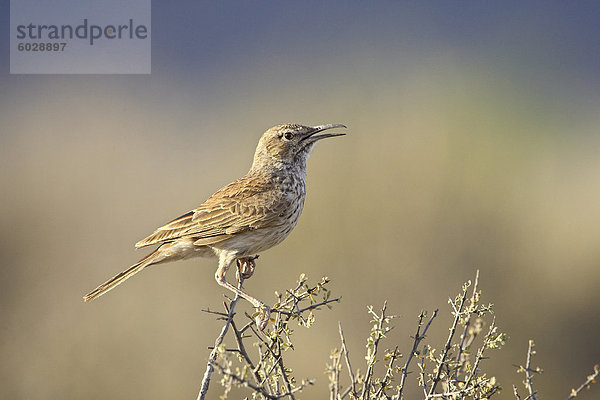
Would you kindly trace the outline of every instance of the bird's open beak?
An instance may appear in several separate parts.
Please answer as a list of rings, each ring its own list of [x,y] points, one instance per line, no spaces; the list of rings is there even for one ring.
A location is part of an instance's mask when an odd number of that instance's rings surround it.
[[[307,140],[312,143],[325,138],[331,137],[342,136],[346,134],[342,133],[329,133],[317,135],[317,133],[327,130],[335,128],[348,128],[342,124],[327,124],[323,125],[314,126],[312,131],[308,132],[308,134],[301,140],[303,141]]]

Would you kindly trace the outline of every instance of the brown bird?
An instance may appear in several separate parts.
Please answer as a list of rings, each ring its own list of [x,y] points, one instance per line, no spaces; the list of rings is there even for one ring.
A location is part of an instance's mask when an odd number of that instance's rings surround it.
[[[237,262],[240,274],[247,279],[254,271],[256,254],[282,242],[294,228],[301,214],[305,200],[306,164],[314,145],[321,139],[344,135],[340,133],[319,133],[332,128],[347,128],[340,124],[321,125],[312,127],[295,124],[283,124],[271,128],[262,135],[255,152],[252,166],[247,174],[216,192],[197,208],[188,212],[159,228],[148,237],[136,243],[136,248],[159,245],[153,252],[83,297],[86,302],[101,296],[149,265],[196,257],[218,257],[219,262],[215,277],[218,284],[227,288],[249,301],[259,312],[255,322],[263,330],[269,319],[270,309],[262,302],[227,282],[225,276],[231,265]]]

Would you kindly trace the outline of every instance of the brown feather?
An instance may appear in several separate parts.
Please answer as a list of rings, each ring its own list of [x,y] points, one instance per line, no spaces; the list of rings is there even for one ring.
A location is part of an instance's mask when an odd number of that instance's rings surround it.
[[[163,255],[162,256],[161,246],[153,252],[140,260],[135,264],[115,276],[99,286],[91,292],[84,296],[84,301],[87,302],[95,299],[101,296],[120,284],[149,265],[159,262]]]
[[[195,239],[197,244],[211,244],[227,239],[227,235],[231,235],[253,229],[257,229],[270,224],[277,217],[278,212],[290,206],[290,201],[283,201],[272,196],[273,182],[263,177],[249,174],[226,186],[214,194],[197,208],[181,216],[158,228],[150,235],[137,243],[135,247],[139,248],[172,241],[184,237],[191,237]]]

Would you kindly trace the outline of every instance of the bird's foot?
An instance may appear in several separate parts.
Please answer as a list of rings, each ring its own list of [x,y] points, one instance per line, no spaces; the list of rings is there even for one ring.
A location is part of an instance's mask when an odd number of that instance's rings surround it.
[[[270,320],[271,309],[268,305],[262,304],[257,309],[253,316],[258,329],[263,332]]]
[[[260,256],[258,255],[255,256],[245,257],[237,260],[237,264],[236,277],[239,283],[242,279],[249,279],[253,274],[256,268],[256,264],[255,260]]]

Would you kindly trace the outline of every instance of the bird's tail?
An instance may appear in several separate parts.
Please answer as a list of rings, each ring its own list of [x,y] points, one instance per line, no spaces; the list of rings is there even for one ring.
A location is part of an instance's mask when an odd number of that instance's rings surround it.
[[[85,302],[93,300],[101,296],[114,288],[149,265],[162,261],[164,257],[159,246],[159,248],[130,267],[99,286],[91,292],[85,295],[83,298]]]

